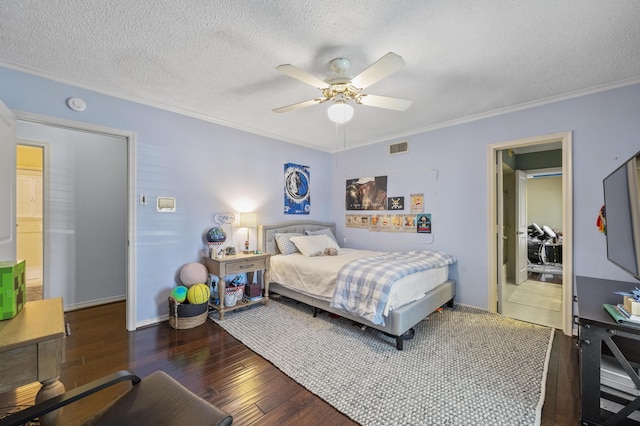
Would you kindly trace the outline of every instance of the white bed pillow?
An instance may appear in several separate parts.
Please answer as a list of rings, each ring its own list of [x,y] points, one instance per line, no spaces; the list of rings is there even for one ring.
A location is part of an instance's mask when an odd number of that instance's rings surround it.
[[[326,235],[333,239],[333,241],[335,241],[337,245],[339,243],[338,242],[334,234],[333,233],[330,228],[322,228],[324,229],[314,230],[316,231],[308,230],[304,229],[304,234],[309,236],[316,235]]]
[[[325,250],[325,249],[332,248],[338,250],[340,249],[337,243],[330,237],[326,235],[314,235],[310,236],[297,236],[290,239],[302,254],[307,257],[322,256]]]
[[[273,236],[275,240],[279,250],[283,255],[287,255],[295,253],[299,251],[295,244],[289,240],[292,237],[304,235],[300,233],[274,233]]]

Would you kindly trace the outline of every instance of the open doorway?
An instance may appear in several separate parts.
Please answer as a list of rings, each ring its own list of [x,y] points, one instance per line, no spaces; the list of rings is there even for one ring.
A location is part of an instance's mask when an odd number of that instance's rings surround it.
[[[494,144],[488,147],[489,233],[489,291],[489,307],[502,314],[526,321],[562,329],[565,334],[572,335],[572,298],[573,292],[572,271],[572,204],[571,133],[560,133]],[[543,174],[556,175],[554,186],[559,194],[559,200],[551,200],[549,187],[542,189],[538,199],[527,202],[527,182]],[[528,152],[541,153],[555,149],[558,164],[542,163],[525,165],[507,157]],[[527,203],[537,208],[544,199],[549,201],[549,207],[560,211],[552,218],[539,214],[546,209],[539,209],[535,215],[527,211]],[[529,256],[530,245],[533,216],[546,223],[538,224],[543,234],[536,234],[535,256]],[[562,237],[544,235],[545,227],[553,234],[554,227]],[[526,312],[524,316],[514,310],[515,302],[519,302],[517,308]],[[552,245],[561,242],[561,249]],[[537,154],[538,160],[547,154]],[[551,309],[545,302],[554,303]],[[521,294],[513,296],[518,289]]]
[[[562,224],[563,197],[562,186],[562,149],[559,142],[511,149],[502,151],[503,209],[504,227],[503,236],[504,244],[502,260],[501,299],[498,304],[500,314],[519,320],[562,329],[562,303],[563,299],[562,262],[563,233]]]
[[[21,141],[29,141],[29,145],[44,146],[44,158],[43,177],[45,193],[43,201],[43,298],[62,297],[67,311],[115,301],[126,300],[126,330],[136,330],[135,293],[135,251],[129,243],[135,239],[135,205],[133,201],[135,192],[135,136],[133,132],[17,111],[15,137]]]
[[[16,251],[18,259],[25,260],[27,301],[41,300],[43,296],[44,283],[43,272],[43,248],[44,244],[43,233],[43,190],[44,150],[42,146],[29,145],[27,142],[19,141],[16,150]]]

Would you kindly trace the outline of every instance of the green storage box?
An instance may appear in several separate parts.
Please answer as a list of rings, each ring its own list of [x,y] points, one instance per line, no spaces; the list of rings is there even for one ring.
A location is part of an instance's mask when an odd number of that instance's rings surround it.
[[[0,320],[10,319],[17,315],[22,309],[26,301],[25,260],[20,261],[0,261]]]

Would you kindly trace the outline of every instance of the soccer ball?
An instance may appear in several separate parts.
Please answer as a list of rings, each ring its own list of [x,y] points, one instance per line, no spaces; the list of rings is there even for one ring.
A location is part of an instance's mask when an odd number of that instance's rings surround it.
[[[171,291],[171,295],[177,302],[182,303],[186,300],[188,291],[188,288],[185,286],[178,286]]]

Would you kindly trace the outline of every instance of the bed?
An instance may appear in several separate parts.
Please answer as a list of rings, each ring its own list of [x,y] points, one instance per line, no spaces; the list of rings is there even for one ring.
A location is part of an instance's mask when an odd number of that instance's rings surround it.
[[[298,220],[258,226],[258,248],[265,253],[271,254],[270,269],[264,278],[269,284],[269,292],[290,298],[310,306],[314,316],[321,310],[345,317],[362,325],[376,329],[394,338],[398,351],[403,349],[405,340],[411,339],[414,335],[414,326],[444,305],[452,307],[455,294],[455,282],[448,278],[448,266],[419,272],[402,277],[393,286],[384,307],[384,316],[382,324],[375,319],[368,319],[332,306],[332,295],[336,286],[336,273],[326,272],[324,264],[328,262],[330,270],[335,270],[346,261],[383,254],[383,252],[341,248],[337,257],[332,255],[307,257],[299,253],[283,255],[274,238],[280,234],[322,234],[329,230],[336,236],[334,223],[315,221],[302,221]]]

